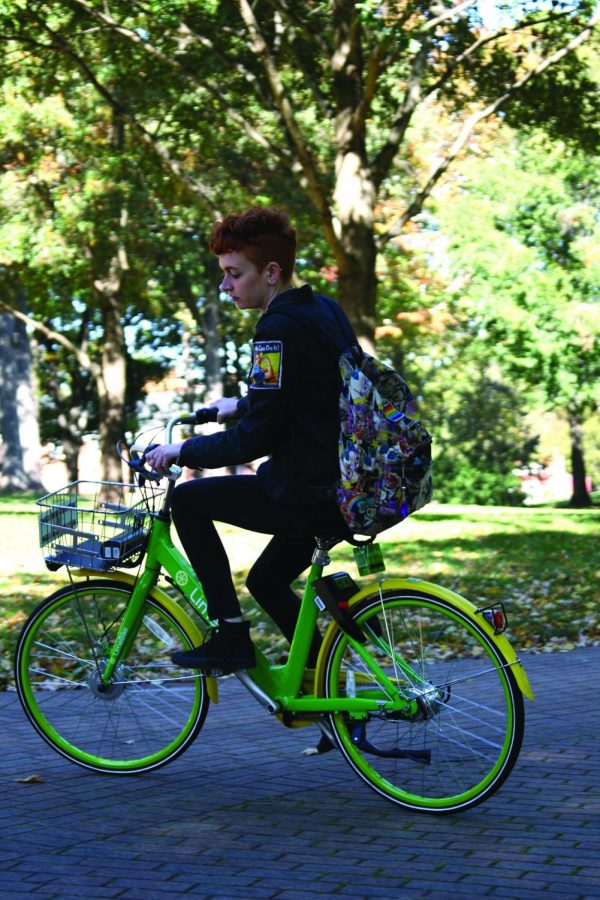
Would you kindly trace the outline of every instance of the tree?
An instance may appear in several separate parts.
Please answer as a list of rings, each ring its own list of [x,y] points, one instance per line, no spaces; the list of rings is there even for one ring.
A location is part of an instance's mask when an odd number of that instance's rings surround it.
[[[160,316],[164,306],[185,305],[204,329],[213,392],[220,377],[217,359],[219,340],[213,315],[209,329],[199,310],[203,269],[214,265],[201,241],[199,254],[194,217],[179,207],[171,183],[155,186],[156,167],[137,160],[126,131],[113,110],[98,106],[93,90],[64,77],[54,83],[59,92],[49,95],[42,80],[43,62],[28,60],[25,74],[4,82],[0,152],[4,165],[0,206],[0,282],[3,287],[2,308],[14,315],[21,331],[24,323],[37,334],[46,354],[45,385],[55,403],[41,407],[56,427],[54,438],[64,443],[71,475],[76,478],[76,457],[85,423],[99,429],[104,480],[119,480],[122,472],[113,447],[125,432],[127,352],[124,330],[134,311]],[[24,315],[17,302],[20,285],[24,285],[30,298],[30,315]],[[9,438],[8,400],[5,396],[5,445]],[[4,378],[5,394],[18,387],[15,379]],[[20,447],[10,438],[11,459]],[[95,391],[99,402],[94,405],[89,392]],[[173,332],[169,338],[179,342],[180,336]],[[50,341],[58,351],[47,352]]]
[[[102,338],[78,360],[89,360],[103,408],[102,457],[108,460],[125,416],[126,345],[123,325],[134,309],[160,315],[165,300],[181,303],[204,328],[207,368],[218,380],[217,337],[239,332],[228,320],[216,325],[216,303],[203,238],[209,223],[224,211],[252,201],[287,204],[299,225],[302,249],[308,268],[324,275],[348,312],[365,346],[372,344],[376,320],[377,258],[393,265],[397,236],[411,228],[453,165],[478,146],[475,137],[498,112],[520,125],[534,105],[537,116],[547,114],[555,135],[571,130],[574,138],[591,142],[598,129],[573,116],[574,103],[553,104],[553,86],[585,108],[589,121],[598,122],[593,66],[584,50],[597,17],[586,1],[556,2],[548,9],[523,2],[494,22],[483,19],[476,3],[386,4],[372,0],[325,0],[321,2],[272,0],[180,0],[176,3],[81,0],[0,3],[0,38],[7,49],[0,67],[9,96],[6,108],[10,127],[2,132],[3,180],[20,193],[17,217],[8,203],[12,271],[27,285],[32,327],[47,335],[60,335],[62,321],[72,321],[73,300],[101,316]],[[200,252],[191,269],[177,263],[178,255],[193,257],[187,239],[191,221]],[[433,163],[426,168],[420,147],[424,140]],[[18,98],[22,123],[10,122]],[[433,107],[439,113],[432,129],[426,115]],[[174,238],[161,247],[165,232]]]
[[[244,182],[249,192],[286,202],[302,220],[316,216],[337,271],[339,297],[362,340],[371,345],[376,322],[376,255],[420,212],[440,180],[466,147],[482,122],[514,103],[515,119],[524,108],[551,109],[554,132],[567,126],[554,109],[553,87],[560,83],[561,96],[572,99],[583,87],[592,99],[585,57],[572,55],[589,39],[598,16],[587,1],[555,2],[549,9],[529,2],[515,4],[495,21],[483,19],[475,2],[442,2],[424,6],[409,1],[385,5],[378,0],[330,0],[318,3],[283,0],[191,0],[177,4],[113,2],[110,8],[93,0],[70,0],[61,4],[39,1],[20,5],[0,26],[2,36],[53,60],[60,56],[87,81],[202,206],[217,210],[232,194],[220,188],[233,178]],[[447,108],[449,127],[437,137],[437,160],[425,177],[411,164],[410,141],[418,112],[434,100]],[[104,75],[99,47],[108,52],[112,63],[137,86],[142,76],[160,83],[166,98],[153,97],[154,108],[129,89],[123,96]],[[378,209],[388,196],[401,195],[403,203],[394,226],[378,235]],[[534,91],[537,79],[544,85],[539,94]]]
[[[438,449],[435,460],[435,473],[436,497],[443,502],[506,505],[518,505],[523,499],[515,470],[517,463],[525,464],[535,446],[535,440],[528,432],[525,412],[519,394],[510,386],[493,380],[483,372],[470,371],[471,378],[457,390],[449,391],[447,382],[443,405],[438,400],[436,413],[430,410],[434,420]]]
[[[597,312],[600,293],[600,268],[596,254],[600,233],[597,218],[600,183],[597,158],[557,142],[550,147],[538,131],[520,140],[506,129],[497,152],[464,173],[461,183],[439,208],[436,219],[448,238],[455,279],[455,304],[461,313],[471,345],[466,354],[477,355],[502,372],[504,379],[521,384],[530,409],[538,407],[561,411],[571,430],[571,467],[574,483],[572,505],[589,506],[583,440],[583,423],[587,415],[598,409],[597,385],[600,374],[600,331]]]

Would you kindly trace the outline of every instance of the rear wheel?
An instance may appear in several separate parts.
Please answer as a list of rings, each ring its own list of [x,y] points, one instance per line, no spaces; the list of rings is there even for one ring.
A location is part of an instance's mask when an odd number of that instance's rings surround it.
[[[31,722],[44,739],[63,756],[80,765],[97,771],[129,774],[149,770],[170,762],[191,744],[204,722],[209,702],[203,679],[175,668],[170,661],[170,652],[181,646],[189,648],[194,644],[187,632],[183,615],[180,620],[157,599],[148,598],[140,628],[127,658],[119,664],[109,684],[103,685],[101,674],[112,647],[122,615],[131,595],[130,585],[106,580],[92,580],[63,588],[42,602],[31,615],[24,627],[17,646],[15,665],[15,679],[20,700]]]
[[[467,616],[451,604],[423,591],[400,590],[371,594],[353,608],[353,618],[373,634],[367,646],[386,676],[412,704],[412,712],[381,712],[354,719],[345,714],[331,715],[331,724],[339,746],[350,766],[371,788],[393,802],[413,810],[435,813],[452,813],[476,805],[494,793],[510,773],[518,757],[524,729],[523,698],[512,673],[492,639]],[[378,681],[351,646],[342,632],[337,633],[325,661],[325,696],[347,695],[389,699],[390,689]]]

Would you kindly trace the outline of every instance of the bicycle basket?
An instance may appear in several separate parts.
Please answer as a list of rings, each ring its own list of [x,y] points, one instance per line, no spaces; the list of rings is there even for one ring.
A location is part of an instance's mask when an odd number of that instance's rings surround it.
[[[35,501],[41,508],[39,515],[39,539],[48,568],[54,570],[63,565],[104,571],[119,567],[133,567],[137,565],[143,553],[153,514],[164,489],[153,485],[146,485],[143,489],[131,484],[108,482],[76,481]]]

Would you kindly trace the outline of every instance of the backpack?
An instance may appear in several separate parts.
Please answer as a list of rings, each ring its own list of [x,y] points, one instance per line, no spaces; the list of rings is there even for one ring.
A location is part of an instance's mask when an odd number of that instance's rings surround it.
[[[412,418],[416,410],[410,388],[399,374],[358,348],[350,348],[340,353],[339,362],[342,384],[340,399],[340,426],[339,447],[340,481],[337,487],[338,506],[353,533],[373,536],[401,521],[430,501],[432,497],[431,456],[431,436],[418,419]]]
[[[300,322],[334,354],[338,362],[342,382],[339,401],[340,420],[339,447],[340,479],[336,487],[337,502],[351,533],[372,537],[398,523],[432,499],[431,456],[431,436],[414,414],[416,410],[413,396],[407,384],[399,374],[362,350],[343,312],[336,302],[323,295],[315,295],[332,313],[345,334],[349,344],[340,351],[328,334],[303,315],[298,307],[279,308],[277,312],[291,317]]]

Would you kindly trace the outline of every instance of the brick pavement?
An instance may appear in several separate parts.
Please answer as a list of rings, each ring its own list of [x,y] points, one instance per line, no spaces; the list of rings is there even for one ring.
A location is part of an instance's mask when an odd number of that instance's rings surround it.
[[[286,730],[268,716],[232,677],[221,682],[222,702],[212,708],[194,747],[169,766],[148,775],[122,778],[95,775],[71,765],[48,748],[27,724],[13,692],[0,693],[0,897],[119,898],[126,900],[167,900],[180,897],[300,900],[309,896],[351,898],[454,897],[489,896],[501,898],[600,898],[600,803],[598,792],[600,702],[600,652],[598,647],[524,657],[537,700],[526,704],[526,734],[520,760],[505,786],[486,803],[466,813],[440,818],[402,811],[369,790],[335,752],[317,758],[300,755],[316,733],[314,729]],[[37,773],[44,781],[25,785],[15,780]]]

